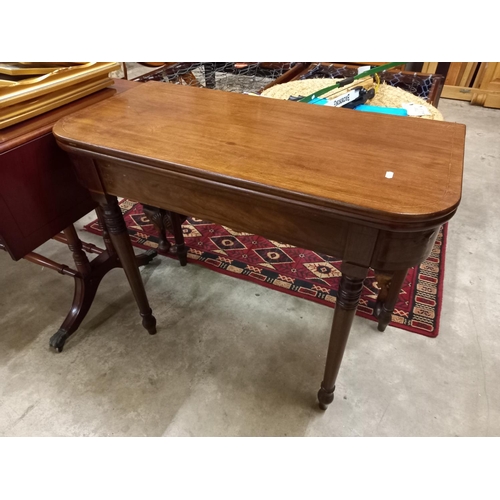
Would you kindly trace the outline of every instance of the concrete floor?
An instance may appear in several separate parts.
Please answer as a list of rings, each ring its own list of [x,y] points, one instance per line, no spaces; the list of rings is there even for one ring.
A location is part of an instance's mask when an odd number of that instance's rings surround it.
[[[449,227],[441,331],[435,340],[390,327],[380,334],[375,323],[356,317],[339,377],[335,401],[327,412],[318,411],[315,396],[322,377],[333,309],[191,265],[181,269],[176,261],[161,257],[141,271],[159,327],[157,336],[149,336],[140,325],[140,318],[123,272],[115,269],[105,278],[87,318],[60,355],[48,350],[49,337],[58,329],[71,304],[73,280],[25,261],[14,263],[6,253],[0,253],[0,435],[7,436],[494,436],[500,435],[500,338],[497,331],[500,325],[500,191],[500,111],[476,107],[457,101],[441,100],[440,108],[447,119],[464,123],[468,126],[463,201]],[[71,264],[70,252],[62,245],[51,240],[38,251],[55,260]],[[100,238],[82,232],[82,238],[99,244]],[[93,213],[77,224],[78,228],[94,217]]]

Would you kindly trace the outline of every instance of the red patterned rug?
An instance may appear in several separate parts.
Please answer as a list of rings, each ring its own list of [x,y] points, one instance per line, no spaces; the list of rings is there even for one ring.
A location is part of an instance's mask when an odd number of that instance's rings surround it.
[[[185,241],[188,248],[188,262],[200,264],[221,273],[258,283],[264,286],[323,304],[334,308],[340,277],[340,261],[333,257],[273,241],[257,235],[235,231],[227,227],[188,217],[183,226]],[[440,231],[432,252],[428,259],[419,266],[411,269],[408,273],[397,304],[390,325],[399,328],[430,337],[438,336],[443,283],[446,231],[446,224]],[[143,249],[156,248],[158,244],[155,227],[144,217],[141,204],[123,199],[121,206],[133,245]],[[373,315],[378,289],[374,283],[374,275],[371,271],[365,283],[357,314],[362,317],[376,321]],[[97,234],[101,234],[97,219],[84,227],[87,231]]]

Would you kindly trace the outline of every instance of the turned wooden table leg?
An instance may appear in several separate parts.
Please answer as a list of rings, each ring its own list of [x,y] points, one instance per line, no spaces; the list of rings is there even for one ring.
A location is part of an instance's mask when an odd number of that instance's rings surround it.
[[[382,275],[376,274],[376,277],[380,290],[375,309],[375,315],[378,319],[378,330],[383,332],[391,321],[392,315],[408,271],[408,269],[396,271],[390,275],[384,274]]]
[[[91,271],[91,266],[86,254],[83,249],[82,243],[78,236],[76,231],[73,225],[70,225],[63,231],[66,238],[68,247],[72,253],[74,262],[77,269],[84,277],[89,275]]]
[[[181,266],[187,266],[187,248],[185,244],[183,232],[182,228],[182,224],[186,217],[179,214],[175,212],[170,212],[172,227],[173,231],[177,249],[177,253]]]
[[[144,287],[136,258],[119,205],[115,196],[93,194],[94,198],[101,205],[105,225],[109,233],[113,245],[117,253],[130,285],[141,315],[143,327],[151,334],[156,334],[156,320],[152,313]]]
[[[106,248],[107,254],[110,258],[119,260],[117,254],[116,250],[113,245],[105,222],[103,213],[102,209],[99,205],[96,209],[96,212],[98,217],[99,223],[102,233],[103,240]],[[149,264],[153,258],[157,256],[156,250],[150,249],[136,256],[136,261],[138,266],[141,266]],[[85,249],[86,244],[83,243]]]
[[[116,251],[112,243],[106,226],[102,209],[99,205],[96,209],[96,212],[101,229],[102,233],[102,237],[107,251],[109,256],[116,256]]]
[[[318,395],[319,405],[322,410],[326,410],[329,404],[331,404],[334,398],[335,383],[340,367],[344,351],[361,294],[363,286],[364,277],[352,277],[343,272],[338,292],[329,345],[324,376]],[[366,269],[365,277],[368,270]]]
[[[144,213],[151,223],[155,226],[158,231],[159,242],[158,247],[158,251],[162,253],[168,253],[171,247],[170,243],[167,239],[166,233],[167,229],[171,224],[170,215],[168,211],[159,208],[144,204],[142,204]]]

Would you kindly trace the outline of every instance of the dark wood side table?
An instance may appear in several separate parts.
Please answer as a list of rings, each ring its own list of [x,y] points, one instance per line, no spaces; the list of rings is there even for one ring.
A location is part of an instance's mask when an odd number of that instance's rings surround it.
[[[100,282],[108,271],[122,265],[110,240],[99,208],[97,212],[103,228],[106,251],[80,240],[74,228],[73,223],[97,207],[88,190],[79,183],[71,167],[67,154],[58,147],[52,134],[52,125],[61,118],[140,84],[116,79],[114,86],[52,111],[0,131],[0,247],[8,252],[13,260],[25,259],[57,271],[62,274],[74,277],[75,285],[73,304],[61,327],[50,340],[50,345],[60,352],[68,336],[75,332],[89,310]],[[67,244],[73,255],[76,270],[55,262],[32,251],[51,238]],[[155,256],[155,251],[150,251],[137,258],[140,265],[147,263]],[[85,252],[98,254],[90,263]]]
[[[164,209],[194,216],[342,259],[342,273],[326,360],[324,376],[318,396],[320,407],[324,410],[333,401],[335,383],[355,313],[369,267],[385,277],[391,288],[381,296],[381,317],[384,321],[390,313],[408,268],[420,264],[430,253],[441,225],[453,217],[461,200],[465,135],[465,125],[375,114],[152,82],[58,121],[53,131],[59,145],[70,154],[78,177],[101,207],[105,221],[134,293],[145,328],[151,333],[156,325],[134,256],[133,249],[116,197],[123,196]]]

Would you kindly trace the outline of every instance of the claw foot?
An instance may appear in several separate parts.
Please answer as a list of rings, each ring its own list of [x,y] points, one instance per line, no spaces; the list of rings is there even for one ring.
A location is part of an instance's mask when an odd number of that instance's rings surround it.
[[[59,329],[50,339],[49,344],[56,352],[62,352],[63,348],[68,337],[68,335],[67,331],[63,329]]]

